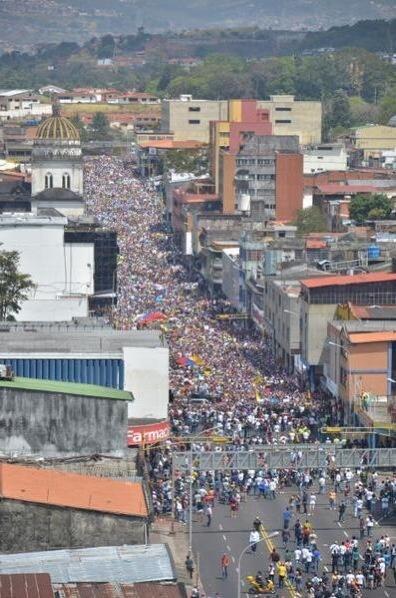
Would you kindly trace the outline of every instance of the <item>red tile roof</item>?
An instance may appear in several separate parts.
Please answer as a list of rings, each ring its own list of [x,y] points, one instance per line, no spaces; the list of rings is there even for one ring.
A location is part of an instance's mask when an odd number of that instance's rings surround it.
[[[46,573],[42,573],[38,574],[4,574],[0,575],[0,598],[53,598],[54,594],[52,588],[50,576]]]
[[[355,333],[349,333],[348,336],[349,341],[353,344],[373,343],[378,342],[387,342],[396,340],[396,331],[381,331],[377,332],[373,332],[361,333],[357,332]]]
[[[369,185],[349,185],[333,183],[326,184],[321,184],[317,185],[317,188],[320,193],[326,195],[350,195],[360,193],[374,193],[378,191],[377,187]]]
[[[337,285],[338,286],[354,284],[358,284],[396,281],[396,273],[373,272],[371,273],[354,275],[342,276],[343,275],[335,276],[319,277],[302,280],[301,284],[308,288],[317,288]]]
[[[325,241],[323,241],[315,239],[306,239],[306,249],[319,249],[326,248],[327,245]]]
[[[67,598],[153,598],[154,595],[157,598],[188,598],[182,584],[139,583],[135,584],[88,583],[70,583],[68,584],[53,584],[54,589],[62,592],[62,597]]]
[[[70,508],[91,510],[123,515],[148,517],[148,510],[143,489],[141,483],[82,475],[49,469],[43,469],[5,463],[0,463],[0,497],[10,499],[51,505]]]

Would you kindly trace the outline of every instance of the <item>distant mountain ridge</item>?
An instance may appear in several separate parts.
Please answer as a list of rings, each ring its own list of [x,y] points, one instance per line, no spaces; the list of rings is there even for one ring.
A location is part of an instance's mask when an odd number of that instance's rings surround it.
[[[127,34],[135,32],[137,28],[142,26],[149,32],[217,27],[221,28],[257,26],[263,29],[312,30],[353,23],[362,19],[389,19],[396,16],[396,0],[277,0],[181,0],[0,0],[0,28],[2,32],[1,47],[7,50],[7,45],[16,47],[43,42],[75,41],[80,43],[92,37],[107,34]]]

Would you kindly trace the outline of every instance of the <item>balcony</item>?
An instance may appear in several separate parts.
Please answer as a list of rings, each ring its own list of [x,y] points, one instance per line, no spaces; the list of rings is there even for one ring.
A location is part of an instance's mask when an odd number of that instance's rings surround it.
[[[355,410],[358,414],[362,415],[371,420],[373,424],[391,424],[396,423],[396,396],[375,396],[364,393],[362,397],[355,397],[354,402]]]

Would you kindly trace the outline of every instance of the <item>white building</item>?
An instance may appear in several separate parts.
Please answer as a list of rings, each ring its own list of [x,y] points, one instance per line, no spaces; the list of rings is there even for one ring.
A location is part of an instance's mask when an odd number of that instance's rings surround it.
[[[347,162],[347,153],[344,144],[321,144],[313,148],[304,150],[303,162],[304,166],[304,174],[310,174],[328,171],[345,171],[348,169]]]
[[[80,215],[84,213],[85,207],[83,199],[83,176],[81,146],[79,133],[76,127],[67,119],[56,114],[45,120],[38,128],[32,151],[32,210],[42,207],[47,208],[52,206],[66,215]]]
[[[51,114],[52,110],[51,104],[41,103],[39,98],[29,90],[13,89],[15,90],[0,90],[0,120],[5,121],[15,118],[22,118],[26,116],[43,116]]]
[[[17,251],[20,256],[19,272],[29,274],[36,286],[28,300],[23,303],[21,311],[15,316],[18,321],[49,321],[70,320],[74,317],[88,317],[88,297],[94,293],[94,243],[64,243],[64,230],[67,223],[67,218],[60,216],[51,217],[39,216],[29,213],[18,214],[0,214],[0,242],[2,250]]]

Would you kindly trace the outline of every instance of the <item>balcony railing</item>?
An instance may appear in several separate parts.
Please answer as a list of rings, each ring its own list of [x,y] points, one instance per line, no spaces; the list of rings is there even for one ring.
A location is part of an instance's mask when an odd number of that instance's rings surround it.
[[[378,396],[368,395],[363,393],[362,397],[355,397],[354,403],[356,411],[362,412],[374,422],[379,423],[396,423],[396,396]]]

